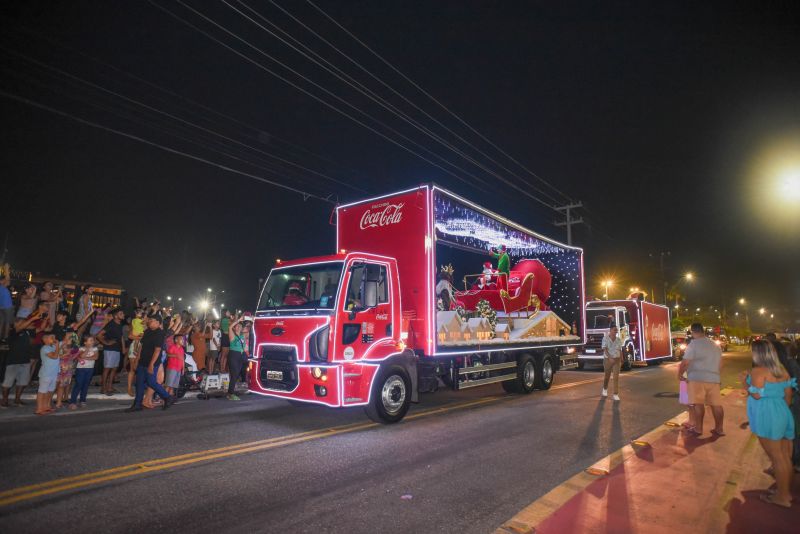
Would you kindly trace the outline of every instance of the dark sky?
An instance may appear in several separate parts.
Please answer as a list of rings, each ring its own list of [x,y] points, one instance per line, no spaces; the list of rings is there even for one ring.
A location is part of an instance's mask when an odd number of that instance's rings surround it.
[[[320,7],[473,127],[568,196],[585,202],[589,224],[576,228],[575,243],[585,247],[591,294],[602,275],[615,274],[620,286],[654,284],[658,275],[649,254],[670,250],[667,267],[670,281],[691,269],[699,279],[686,292],[696,302],[730,305],[740,295],[772,309],[796,305],[800,296],[800,205],[778,197],[764,177],[765,161],[785,156],[800,165],[800,8],[797,2],[757,2],[744,9],[727,3],[489,2],[318,2]],[[0,90],[127,133],[322,196],[347,201],[432,180],[548,235],[563,239],[565,233],[551,224],[557,214],[480,170],[331,76],[219,2],[186,0],[186,4],[351,104],[461,168],[458,179],[404,151],[145,2],[7,2],[3,4]],[[114,281],[139,294],[199,295],[207,286],[224,289],[243,306],[253,303],[258,281],[275,259],[332,252],[331,205],[225,171],[2,97],[2,231],[8,234],[8,259],[17,267],[46,273]],[[487,155],[515,173],[497,172],[552,205],[521,178],[562,202],[564,198],[494,150],[305,2],[275,2],[485,154],[460,146],[483,165],[496,168]],[[457,140],[327,46],[269,2],[245,1],[263,16],[451,142]],[[158,4],[343,110],[348,108],[174,1],[160,0]],[[64,76],[68,73],[175,116],[168,117]],[[337,180],[275,164],[264,152],[282,157]],[[178,121],[178,117],[248,145],[244,148]],[[95,61],[91,57],[173,92],[167,93]]]

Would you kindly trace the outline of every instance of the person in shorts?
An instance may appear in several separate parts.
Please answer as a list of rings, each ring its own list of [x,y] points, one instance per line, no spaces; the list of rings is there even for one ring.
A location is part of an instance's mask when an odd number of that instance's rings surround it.
[[[59,361],[58,343],[54,334],[44,334],[42,341],[43,343],[40,350],[41,362],[41,366],[39,374],[39,384],[37,398],[37,408],[35,412],[36,415],[45,415],[55,410],[51,407],[53,395],[55,391],[60,366]]]
[[[220,322],[217,320],[206,326],[207,330],[206,334],[209,340],[209,352],[207,358],[207,369],[209,373],[213,374],[217,363],[219,361],[222,336],[222,332],[220,328]]]
[[[708,404],[711,408],[716,426],[710,432],[714,435],[720,437],[725,435],[723,429],[724,412],[720,390],[720,375],[722,359],[722,352],[719,346],[705,336],[705,331],[701,323],[692,323],[691,328],[692,341],[688,346],[678,369],[679,378],[685,371],[688,383],[689,404],[694,406],[694,420],[695,426],[686,428],[689,432],[698,436],[702,434],[705,408]]]
[[[125,350],[125,342],[123,334],[124,314],[121,308],[115,308],[109,312],[110,319],[97,334],[97,340],[103,348],[103,368],[101,382],[101,394],[111,396],[118,391],[112,386],[117,373],[121,355]]]
[[[180,383],[180,379],[183,373],[185,357],[185,336],[181,335],[174,335],[172,338],[172,343],[169,343],[167,349],[167,360],[164,385],[171,396],[174,396]]]
[[[9,350],[6,357],[5,375],[2,385],[2,401],[0,407],[9,408],[9,396],[11,388],[15,386],[15,406],[21,406],[25,404],[21,399],[23,391],[30,381],[30,349],[32,338],[35,333],[32,326],[37,317],[33,315],[27,318],[17,319],[14,324],[9,340]]]

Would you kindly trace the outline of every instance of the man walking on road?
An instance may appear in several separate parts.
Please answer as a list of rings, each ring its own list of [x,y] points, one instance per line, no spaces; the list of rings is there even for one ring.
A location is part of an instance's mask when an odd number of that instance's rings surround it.
[[[163,409],[167,409],[177,400],[167,392],[158,382],[156,378],[158,367],[161,363],[161,353],[165,338],[165,334],[161,327],[161,321],[157,316],[151,315],[147,321],[147,328],[141,341],[142,346],[136,373],[136,394],[134,403],[126,412],[142,411],[142,403],[146,387],[150,387],[164,399]]]
[[[614,389],[613,400],[619,401],[619,379],[622,351],[622,342],[618,335],[618,330],[616,326],[612,325],[609,330],[608,334],[605,335],[602,342],[602,347],[604,354],[604,380],[602,392],[602,397],[607,397],[608,391],[609,380],[613,372]]]
[[[695,427],[687,430],[699,436],[703,431],[703,422],[706,404],[711,407],[715,425],[711,433],[717,436],[724,436],[723,425],[724,413],[720,391],[721,349],[712,341],[706,337],[703,326],[699,323],[692,323],[691,328],[692,340],[686,350],[678,370],[679,377],[687,372],[689,404],[694,405]]]

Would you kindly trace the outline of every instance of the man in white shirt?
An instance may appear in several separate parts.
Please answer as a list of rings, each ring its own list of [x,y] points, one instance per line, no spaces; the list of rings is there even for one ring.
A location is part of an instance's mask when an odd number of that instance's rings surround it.
[[[602,392],[602,397],[607,397],[609,380],[613,372],[614,389],[613,400],[619,401],[619,379],[622,351],[622,342],[618,335],[618,330],[616,326],[612,325],[609,330],[608,334],[605,335],[602,342],[602,347],[604,355],[604,380]]]

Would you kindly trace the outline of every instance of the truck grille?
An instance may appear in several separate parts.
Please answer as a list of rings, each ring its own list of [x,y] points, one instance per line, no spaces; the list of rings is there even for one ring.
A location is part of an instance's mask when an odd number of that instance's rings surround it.
[[[259,378],[263,388],[282,391],[290,391],[297,387],[298,383],[297,360],[296,350],[294,347],[272,346],[267,345],[262,348],[260,360],[260,369]]]
[[[599,351],[602,347],[603,334],[587,334],[587,341],[585,346],[586,348],[595,349]]]

